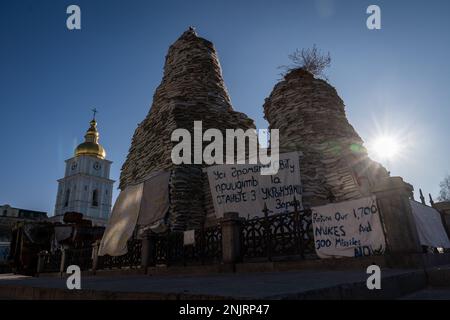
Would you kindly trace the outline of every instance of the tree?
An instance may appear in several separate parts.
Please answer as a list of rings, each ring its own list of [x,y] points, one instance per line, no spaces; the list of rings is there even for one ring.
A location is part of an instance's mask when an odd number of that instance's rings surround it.
[[[438,196],[439,201],[450,201],[450,175],[447,175],[444,179],[440,184],[440,193],[439,198]]]
[[[293,70],[303,69],[309,72],[315,76],[327,80],[327,78],[324,72],[325,69],[330,66],[331,62],[331,57],[329,52],[326,54],[322,54],[317,48],[314,44],[313,48],[301,49],[302,50],[296,49],[293,53],[289,55],[289,59],[292,61],[292,65],[279,67],[285,70],[284,75]]]

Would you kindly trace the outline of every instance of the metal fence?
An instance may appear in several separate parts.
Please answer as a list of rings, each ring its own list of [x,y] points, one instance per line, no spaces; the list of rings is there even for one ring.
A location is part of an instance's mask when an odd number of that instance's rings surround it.
[[[311,210],[298,210],[295,204],[294,212],[269,215],[269,211],[265,205],[263,212],[265,216],[249,219],[244,221],[242,231],[242,247],[243,259],[246,260],[257,258],[262,258],[270,260],[275,257],[296,256],[302,258],[315,257],[314,242]]]
[[[56,250],[58,251],[50,252],[44,251],[39,253],[38,265],[38,269],[37,271],[38,273],[45,272],[59,272],[61,267],[62,251],[60,250]]]
[[[143,254],[143,241],[148,241],[147,252],[149,266],[164,265],[198,265],[222,263],[222,228],[220,224],[215,226],[196,230],[194,234],[194,244],[185,245],[183,232],[169,232],[162,234],[150,234],[148,240],[132,239],[127,242],[128,252],[121,256],[95,256],[97,251],[90,247],[75,249],[65,249],[63,254],[60,250],[52,253],[44,252],[40,254],[40,272],[58,272],[70,265],[78,265],[83,270],[129,269],[141,267]],[[270,215],[266,207],[263,209],[264,216],[250,219],[243,221],[241,227],[241,260],[264,259],[271,260],[275,258],[279,259],[283,257],[298,258],[302,259],[315,257],[311,210],[298,210],[296,204],[293,212]]]
[[[195,243],[191,245],[184,245],[184,234],[181,232],[171,232],[161,235],[152,235],[150,238],[150,265],[159,265],[157,264],[172,265],[205,264],[210,263],[221,262],[222,256],[222,235],[220,225],[217,226],[195,230]]]
[[[92,251],[92,247],[84,247],[82,248],[73,248],[59,249],[53,252],[44,251],[39,253],[38,266],[37,274],[42,273],[59,272],[66,269],[69,265],[76,265],[80,267],[80,270],[91,270],[93,261]]]
[[[93,250],[92,246],[82,248],[77,248],[65,249],[65,254],[64,269],[71,265],[75,265],[79,266],[81,270],[91,270],[93,263],[93,258],[92,254]]]
[[[133,268],[140,267],[141,261],[141,240],[133,239],[127,242],[128,250],[127,254],[120,256],[94,256],[96,252],[92,246],[80,248],[69,248],[57,250],[53,252],[42,251],[39,255],[38,269],[36,273],[64,272],[69,265],[78,265],[82,271],[93,270],[94,266],[94,259],[97,259],[96,270],[103,269],[112,269]]]
[[[127,252],[125,255],[117,256],[111,256],[107,255],[103,256],[99,256],[96,268],[97,270],[104,269],[113,269],[132,268],[136,268],[140,267],[142,254],[141,252],[142,248],[142,244],[141,240],[137,239],[130,239],[127,244]]]

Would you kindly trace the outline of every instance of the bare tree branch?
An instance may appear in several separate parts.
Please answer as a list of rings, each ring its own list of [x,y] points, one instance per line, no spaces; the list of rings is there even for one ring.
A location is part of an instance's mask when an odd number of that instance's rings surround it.
[[[444,179],[440,184],[440,193],[439,198],[438,196],[439,201],[450,201],[450,175],[447,175]]]
[[[293,70],[299,69],[303,69],[309,72],[315,76],[327,80],[327,77],[324,72],[325,69],[330,66],[331,62],[331,57],[329,52],[326,54],[322,54],[317,48],[314,44],[313,48],[301,49],[302,50],[296,49],[293,53],[289,55],[289,58],[292,62],[292,64],[288,66],[284,66],[278,67],[284,70],[283,76],[289,72]]]

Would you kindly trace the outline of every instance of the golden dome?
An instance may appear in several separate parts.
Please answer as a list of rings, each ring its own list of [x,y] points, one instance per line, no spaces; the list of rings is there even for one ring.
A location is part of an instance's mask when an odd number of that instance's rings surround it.
[[[85,142],[81,143],[75,150],[75,156],[85,155],[90,156],[96,157],[101,159],[105,159],[106,153],[103,147],[98,143],[99,135],[97,128],[97,123],[94,118],[90,123],[90,127],[87,131],[85,137]]]

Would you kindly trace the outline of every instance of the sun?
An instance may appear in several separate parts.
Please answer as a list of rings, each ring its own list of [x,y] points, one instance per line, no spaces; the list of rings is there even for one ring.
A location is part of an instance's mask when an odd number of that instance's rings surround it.
[[[377,158],[388,160],[393,160],[400,154],[401,146],[399,141],[396,137],[389,135],[383,135],[375,138],[371,147],[372,151]]]

